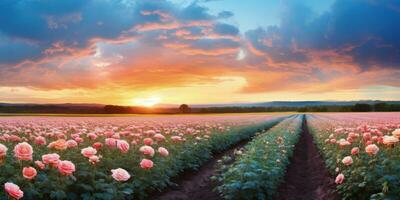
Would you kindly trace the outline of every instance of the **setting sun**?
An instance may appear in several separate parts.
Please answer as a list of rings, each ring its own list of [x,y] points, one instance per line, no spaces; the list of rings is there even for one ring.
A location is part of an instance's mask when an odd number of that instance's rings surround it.
[[[138,106],[151,107],[155,105],[160,103],[161,102],[161,98],[157,96],[152,96],[154,97],[142,98],[134,98],[132,101],[133,105]]]

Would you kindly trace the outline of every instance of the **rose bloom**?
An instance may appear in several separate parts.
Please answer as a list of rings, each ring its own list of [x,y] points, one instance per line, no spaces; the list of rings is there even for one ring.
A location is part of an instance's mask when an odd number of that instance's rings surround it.
[[[342,147],[347,146],[352,144],[348,141],[344,139],[340,139],[339,142],[339,146]]]
[[[81,154],[85,157],[90,158],[88,157],[94,156],[97,152],[97,150],[92,147],[88,147],[86,148],[85,148],[81,150]]]
[[[353,162],[353,160],[351,156],[347,156],[342,159],[342,163],[347,166],[351,165]]]
[[[116,147],[116,139],[112,138],[106,138],[105,140],[105,144],[109,147]]]
[[[367,141],[371,139],[371,133],[367,132],[363,133],[363,138],[366,142]]]
[[[47,164],[53,166],[51,167],[56,167],[58,164],[60,156],[58,154],[54,153],[50,154],[48,154],[42,155],[42,160],[44,164]]]
[[[368,145],[365,149],[365,152],[369,154],[370,155],[375,155],[379,152],[379,148],[378,146],[374,144],[372,144]]]
[[[68,146],[65,140],[64,139],[61,139],[54,141],[49,144],[48,147],[49,148],[53,148],[57,150],[65,150],[69,147]]]
[[[94,133],[91,133],[87,134],[87,137],[92,140],[95,140],[97,137],[98,136]]]
[[[125,170],[121,168],[116,168],[118,169],[113,169],[111,170],[112,174],[112,177],[117,181],[128,181],[126,180],[130,179],[130,174]]]
[[[359,148],[357,147],[355,147],[351,149],[351,154],[353,155],[357,155],[359,152]]]
[[[41,161],[37,161],[39,160],[35,161],[36,166],[40,169],[43,170],[45,169],[45,164]]]
[[[42,145],[46,145],[46,139],[44,137],[40,136],[39,136],[35,138],[35,144]]]
[[[161,155],[165,157],[166,157],[170,154],[169,153],[167,149],[163,147],[159,147],[158,150],[158,151],[160,154]]]
[[[156,134],[153,136],[157,141],[161,141],[165,140],[165,138],[162,134]]]
[[[342,184],[344,180],[345,177],[344,176],[341,172],[336,178],[335,181],[336,184]]]
[[[125,153],[129,151],[129,147],[130,147],[128,142],[124,140],[117,140],[117,147],[121,152]]]
[[[398,142],[399,142],[399,139],[397,137],[393,136],[384,136],[383,139],[383,144],[388,145],[393,145]]]
[[[89,161],[91,164],[95,164],[99,162],[100,162],[100,157],[99,157],[95,155],[90,157],[89,156]]]
[[[23,175],[23,177],[30,180],[36,177],[37,173],[36,169],[32,167],[24,167],[22,171]]]
[[[393,131],[392,134],[394,136],[398,138],[400,138],[400,129],[397,129]]]
[[[8,149],[5,145],[1,144],[0,145],[0,157],[2,157],[6,156]]]
[[[103,145],[102,143],[98,142],[95,143],[91,146],[97,150],[101,149]]]
[[[73,139],[78,143],[80,143],[84,141],[84,139],[80,137],[77,137]]]
[[[140,163],[141,168],[146,169],[151,169],[153,166],[153,162],[151,160],[147,159],[143,159]]]
[[[139,151],[143,153],[145,155],[155,156],[154,155],[155,151],[154,150],[151,146],[145,146],[147,145],[140,147]]]
[[[66,175],[72,175],[73,172],[75,172],[75,166],[71,161],[63,160],[65,161],[60,161],[58,164],[58,169],[61,174]]]
[[[68,148],[73,148],[78,146],[78,143],[74,140],[70,139],[72,140],[68,140],[67,143],[66,141]]]
[[[153,140],[150,138],[145,138],[143,141],[144,144],[150,146],[153,144]]]
[[[22,190],[20,190],[19,186],[13,183],[7,182],[6,184],[5,182],[4,188],[8,195],[13,198],[18,200],[22,198],[24,194]]]
[[[182,138],[179,136],[171,136],[171,140],[178,142],[176,141],[182,141]]]
[[[14,156],[19,160],[32,160],[32,158],[33,150],[31,145],[25,142],[17,144],[14,148]]]

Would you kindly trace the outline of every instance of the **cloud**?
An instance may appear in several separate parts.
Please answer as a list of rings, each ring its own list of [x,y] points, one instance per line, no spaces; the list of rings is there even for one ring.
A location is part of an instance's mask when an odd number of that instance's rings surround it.
[[[330,10],[322,14],[313,13],[310,9],[299,3],[287,3],[285,8],[281,17],[281,22],[279,26],[271,26],[248,31],[245,35],[249,42],[249,51],[256,55],[264,57],[271,63],[288,63],[292,62],[305,63],[313,62],[310,56],[313,52],[334,52],[339,55],[338,59],[344,57],[351,56],[353,64],[358,66],[359,70],[368,70],[372,68],[387,68],[400,69],[400,61],[400,27],[396,24],[400,19],[400,2],[396,1],[360,1],[354,0],[350,1],[342,0],[337,0],[332,6]]]
[[[131,90],[146,90],[157,88],[189,87],[198,84],[211,84],[221,81],[218,77],[238,77],[246,83],[236,91],[241,94],[297,91],[308,93],[346,89],[355,89],[371,85],[382,85],[399,87],[396,76],[399,75],[400,57],[400,29],[396,22],[400,21],[400,7],[398,1],[351,1],[337,0],[327,12],[317,13],[300,3],[286,2],[278,25],[258,28],[243,33],[231,19],[235,14],[229,11],[215,12],[208,9],[205,1],[195,1],[184,6],[178,5],[165,0],[113,1],[35,1],[21,0],[17,1],[5,0],[0,5],[0,86],[23,87],[41,91],[79,90],[83,89],[97,91],[102,88],[127,88]],[[239,51],[242,59],[237,59]]]

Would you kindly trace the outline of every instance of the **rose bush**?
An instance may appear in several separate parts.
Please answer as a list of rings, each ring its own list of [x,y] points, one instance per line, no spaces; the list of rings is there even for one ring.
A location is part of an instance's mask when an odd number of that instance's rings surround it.
[[[399,199],[400,195],[400,147],[399,138],[400,118],[394,113],[377,113],[369,114],[348,113],[342,114],[307,115],[308,124],[315,141],[321,152],[332,175],[336,177],[337,190],[341,195],[343,199]],[[340,145],[346,143],[348,145]]]
[[[299,138],[303,119],[303,115],[297,115],[283,121],[271,129],[255,137],[249,144],[245,146],[245,150],[236,153],[238,156],[235,162],[229,167],[222,166],[220,175],[216,179],[222,184],[216,188],[225,199],[272,199],[276,192],[277,186],[283,181],[286,167],[289,163],[289,159],[292,155],[295,145]]]
[[[16,198],[29,199],[144,199],[149,192],[162,189],[172,184],[170,178],[176,176],[184,170],[189,169],[196,169],[203,163],[212,157],[212,153],[223,150],[240,141],[252,137],[257,131],[272,127],[284,118],[280,116],[252,115],[213,115],[176,117],[79,117],[75,118],[29,117],[0,118],[0,183],[4,187],[0,192],[0,199]]]

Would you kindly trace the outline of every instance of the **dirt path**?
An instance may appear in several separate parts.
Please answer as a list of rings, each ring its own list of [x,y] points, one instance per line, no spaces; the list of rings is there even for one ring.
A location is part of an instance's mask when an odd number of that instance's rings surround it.
[[[159,200],[216,200],[223,200],[219,196],[217,192],[213,192],[214,185],[210,179],[210,178],[214,173],[214,171],[217,161],[226,155],[233,156],[234,149],[238,149],[246,145],[250,140],[245,140],[233,146],[228,150],[222,152],[213,156],[213,158],[202,166],[198,171],[187,172],[180,176],[178,180],[173,182],[175,182],[179,185],[175,188],[170,188],[160,194],[155,195],[150,199]]]
[[[308,130],[308,128],[305,119],[303,122],[303,131],[298,143],[296,145],[294,154],[290,165],[288,166],[285,180],[278,189],[278,196],[275,200],[334,200],[339,199],[334,190],[335,187],[333,178],[331,178],[319,153],[316,146],[313,142],[313,139]]]

